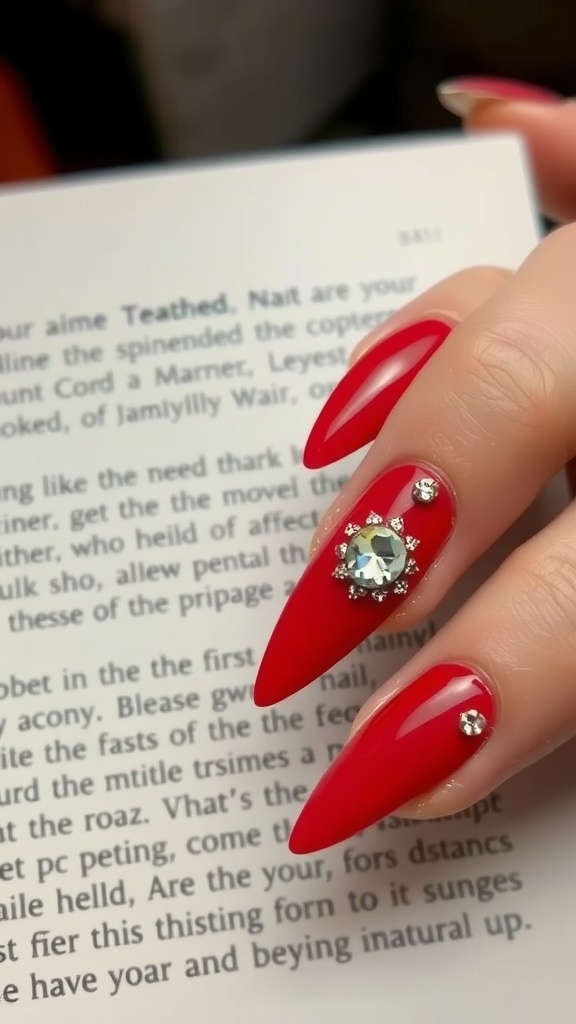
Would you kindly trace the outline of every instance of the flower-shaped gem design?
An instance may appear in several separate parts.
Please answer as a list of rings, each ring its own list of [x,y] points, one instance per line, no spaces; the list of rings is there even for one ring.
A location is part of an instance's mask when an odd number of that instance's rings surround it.
[[[349,582],[348,593],[349,598],[356,599],[369,595],[378,602],[382,602],[390,590],[397,594],[406,594],[409,588],[407,577],[419,572],[416,560],[409,555],[419,544],[419,539],[404,534],[404,524],[401,517],[385,520],[378,513],[372,512],[366,518],[364,526],[349,522],[344,532],[348,540],[335,548],[339,562],[333,573],[334,578]]]

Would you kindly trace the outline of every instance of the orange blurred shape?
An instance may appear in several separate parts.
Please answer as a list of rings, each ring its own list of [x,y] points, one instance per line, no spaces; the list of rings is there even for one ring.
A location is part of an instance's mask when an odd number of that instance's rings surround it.
[[[54,175],[56,171],[55,164],[42,129],[23,84],[15,73],[5,64],[0,63],[0,182],[12,182],[44,178]]]

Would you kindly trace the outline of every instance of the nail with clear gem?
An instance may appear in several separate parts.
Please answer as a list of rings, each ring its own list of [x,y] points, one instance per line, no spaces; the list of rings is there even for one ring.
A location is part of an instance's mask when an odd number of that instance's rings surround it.
[[[406,464],[387,469],[372,481],[333,529],[306,568],[288,599],[265,651],[255,684],[255,702],[260,706],[268,706],[293,694],[329,670],[399,610],[404,601],[409,601],[450,537],[454,523],[454,502],[451,488],[427,466]],[[422,479],[431,479],[437,486],[436,499],[428,504],[413,499],[413,488]],[[384,522],[366,524],[371,513],[380,517]],[[386,591],[385,601],[371,597],[376,591]],[[391,526],[400,520],[404,526],[401,533]],[[407,582],[407,588],[394,589],[396,582]],[[411,558],[415,542],[418,548]]]
[[[429,669],[379,706],[349,740],[323,776],[302,810],[290,838],[290,849],[296,853],[312,853],[348,839],[455,776],[470,757],[477,755],[492,733],[497,715],[496,701],[487,683],[473,670],[463,665],[441,664]],[[465,719],[471,726],[470,733],[454,726]]]

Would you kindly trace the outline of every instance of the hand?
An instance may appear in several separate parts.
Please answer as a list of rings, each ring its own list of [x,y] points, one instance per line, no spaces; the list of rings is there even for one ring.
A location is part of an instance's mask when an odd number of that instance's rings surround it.
[[[254,691],[257,704],[270,704],[302,688],[351,651],[384,622],[386,630],[404,630],[427,617],[464,572],[511,526],[555,473],[576,455],[576,225],[567,225],[545,238],[515,274],[495,268],[472,268],[437,284],[368,338],[356,349],[353,365],[320,414],[306,448],[307,465],[320,466],[374,441],[366,456],[322,522],[311,562],[287,603],[266,650]],[[520,546],[423,649],[369,700],[359,714],[348,742],[311,795],[292,833],[291,849],[305,854],[343,840],[394,811],[427,817],[456,813],[576,732],[576,504],[570,505],[554,522]],[[444,86],[444,101],[465,114],[468,129],[520,129],[529,144],[543,208],[560,219],[576,215],[576,104],[545,95],[510,101],[490,98],[477,81],[473,90]]]

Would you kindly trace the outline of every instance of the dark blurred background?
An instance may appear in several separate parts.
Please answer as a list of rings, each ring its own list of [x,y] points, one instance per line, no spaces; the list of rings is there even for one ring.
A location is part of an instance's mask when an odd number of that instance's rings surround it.
[[[435,101],[436,82],[460,74],[484,74],[517,78],[576,95],[576,3],[572,0],[381,0],[0,0],[0,147],[10,168],[10,147],[28,144],[17,138],[15,119],[43,139],[34,143],[40,170],[62,172],[282,148],[324,139],[362,137],[453,128],[455,122]]]

